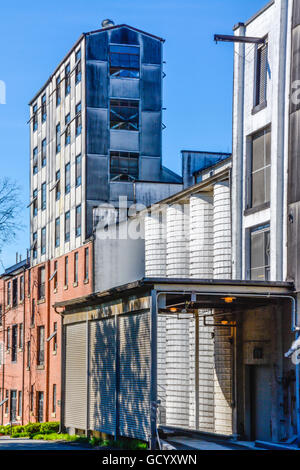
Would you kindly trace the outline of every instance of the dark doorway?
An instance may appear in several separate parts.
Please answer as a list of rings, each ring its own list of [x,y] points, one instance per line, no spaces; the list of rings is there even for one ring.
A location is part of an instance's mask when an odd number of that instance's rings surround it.
[[[12,423],[16,422],[17,412],[17,391],[15,390],[11,390],[10,395],[10,420]]]
[[[43,417],[44,399],[44,393],[42,392],[38,392],[38,422],[43,422]]]
[[[267,366],[248,366],[249,401],[248,399],[250,424],[249,428],[250,434],[250,440],[272,441],[272,429],[271,410],[272,406],[271,385],[271,369]]]

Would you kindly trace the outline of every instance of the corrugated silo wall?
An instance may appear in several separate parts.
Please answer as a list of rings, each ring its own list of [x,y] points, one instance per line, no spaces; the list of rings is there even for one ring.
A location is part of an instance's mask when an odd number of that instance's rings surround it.
[[[300,137],[300,111],[299,88],[298,84],[300,79],[300,0],[294,0],[293,4],[292,35],[291,39],[292,47],[291,61],[290,106],[289,129],[289,148],[288,171],[288,218],[287,262],[288,276],[288,280],[294,281],[296,290],[299,291],[300,287],[300,244],[299,240],[300,234]]]

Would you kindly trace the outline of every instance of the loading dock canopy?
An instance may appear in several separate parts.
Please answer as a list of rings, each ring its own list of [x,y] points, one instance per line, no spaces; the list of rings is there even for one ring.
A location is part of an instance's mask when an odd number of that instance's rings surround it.
[[[106,301],[115,298],[125,297],[155,290],[157,294],[162,293],[168,293],[167,304],[172,305],[176,303],[176,294],[180,296],[180,301],[183,305],[185,300],[182,296],[186,296],[186,301],[191,301],[191,297],[195,303],[195,309],[219,308],[232,310],[259,307],[267,304],[292,300],[295,294],[293,282],[253,281],[225,280],[217,280],[211,279],[207,280],[199,279],[143,278],[143,279],[121,286],[116,287],[105,291],[66,301],[54,303],[54,308],[64,308],[64,314],[70,313],[75,310],[98,305]],[[228,303],[228,298],[232,298],[232,302]]]

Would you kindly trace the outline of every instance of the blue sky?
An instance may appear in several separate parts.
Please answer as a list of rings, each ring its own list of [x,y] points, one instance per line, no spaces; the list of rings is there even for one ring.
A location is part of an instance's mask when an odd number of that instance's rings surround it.
[[[104,18],[111,18],[117,24],[126,23],[166,39],[164,50],[165,67],[164,92],[164,123],[167,127],[163,132],[163,163],[175,171],[180,172],[180,150],[185,149],[220,151],[231,151],[231,125],[233,58],[232,44],[214,44],[213,33],[231,34],[233,25],[250,17],[265,4],[267,0],[153,0],[146,2],[139,0],[54,0],[47,2],[29,0],[25,2],[18,1],[2,2],[0,9],[0,80],[5,81],[7,89],[6,105],[0,105],[0,176],[10,176],[22,187],[22,196],[24,203],[23,219],[24,229],[14,244],[6,247],[0,257],[5,267],[14,264],[16,250],[24,256],[29,242],[29,212],[26,208],[29,200],[29,132],[27,123],[29,113],[28,102],[43,84],[61,59],[82,33],[99,28]]]

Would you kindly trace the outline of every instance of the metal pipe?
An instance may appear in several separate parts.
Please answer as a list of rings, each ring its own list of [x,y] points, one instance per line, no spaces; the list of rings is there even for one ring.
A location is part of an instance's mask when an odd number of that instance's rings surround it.
[[[299,448],[300,446],[300,364],[298,359],[295,366],[296,384],[296,413],[297,433],[297,444]],[[296,335],[296,339],[300,339],[300,332],[298,329],[297,331]]]

